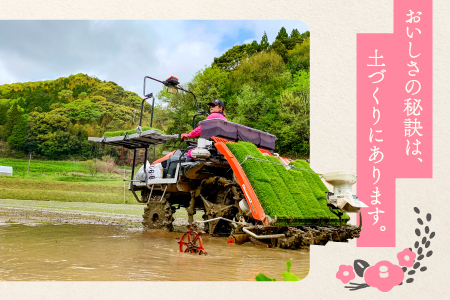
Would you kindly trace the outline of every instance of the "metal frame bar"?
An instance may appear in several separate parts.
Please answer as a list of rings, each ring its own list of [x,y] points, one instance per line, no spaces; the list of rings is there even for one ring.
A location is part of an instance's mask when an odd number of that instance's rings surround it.
[[[142,203],[142,200],[141,202],[138,196],[137,196],[134,190],[133,185],[134,184],[130,183],[130,188],[129,188],[132,192],[137,201],[137,202]]]
[[[168,184],[166,184],[166,186],[160,200],[158,201],[150,201],[150,196],[148,199],[147,203],[162,203],[166,192],[168,187]],[[152,187],[151,193],[152,193],[154,185]],[[162,189],[162,184],[161,187]],[[151,197],[151,194],[150,195]]]
[[[146,97],[150,97],[151,94],[147,95],[145,94],[146,84],[146,80],[147,78],[161,83],[166,86],[168,86],[168,83],[165,81],[161,81],[157,79],[147,76],[145,76],[144,79],[144,96]],[[179,86],[174,86],[178,89],[191,94],[193,95],[196,107],[197,112],[199,112],[200,113],[197,100],[195,94],[192,92],[184,89]]]
[[[144,166],[145,182],[149,181],[148,180],[148,174],[146,170],[147,159],[148,151],[148,147],[145,147],[144,156]],[[134,165],[133,166],[134,168]]]
[[[150,201],[153,191],[154,186],[153,184],[148,198],[147,201],[148,203]]]

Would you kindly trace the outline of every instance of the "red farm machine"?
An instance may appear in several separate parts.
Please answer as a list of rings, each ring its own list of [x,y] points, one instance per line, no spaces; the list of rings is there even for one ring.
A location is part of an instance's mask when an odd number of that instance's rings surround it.
[[[195,95],[179,86],[178,80],[173,76],[163,82],[147,76],[144,79],[144,96],[141,108],[141,120],[136,133],[129,135],[103,138],[89,137],[90,141],[133,149],[134,153],[133,168],[129,188],[138,202],[146,204],[143,216],[143,225],[150,229],[173,229],[173,214],[177,209],[185,208],[188,214],[188,224],[193,225],[204,223],[204,230],[211,235],[228,236],[238,243],[249,240],[255,243],[294,249],[310,245],[324,245],[329,241],[342,242],[358,237],[362,227],[348,224],[349,218],[348,213],[358,213],[361,207],[366,207],[352,192],[352,186],[356,181],[356,174],[343,172],[323,174],[322,178],[334,187],[333,192],[329,191],[318,174],[311,170],[308,163],[300,160],[292,162],[274,153],[276,137],[268,133],[219,119],[212,119],[199,122],[201,129],[201,137],[196,141],[187,141],[187,148],[174,151],[148,165],[146,160],[150,146],[164,143],[170,140],[177,139],[179,135],[165,135],[154,129],[142,131],[141,127],[143,103],[153,97],[151,124],[153,119],[154,98],[152,94],[145,95],[146,78],[163,83],[171,93],[176,93],[180,90],[193,95],[198,113],[194,118],[207,113],[199,110]],[[141,174],[135,174],[136,151],[141,148],[145,149],[144,165],[141,169]],[[194,221],[194,213],[203,211],[203,221]],[[191,149],[193,159],[188,159],[187,152]]]

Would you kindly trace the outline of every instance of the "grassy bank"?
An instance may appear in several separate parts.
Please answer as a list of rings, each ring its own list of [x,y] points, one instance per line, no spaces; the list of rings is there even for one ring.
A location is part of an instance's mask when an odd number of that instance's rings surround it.
[[[28,176],[41,176],[42,174],[49,175],[60,175],[65,176],[71,173],[80,174],[84,174],[88,175],[90,174],[89,170],[87,166],[87,162],[75,160],[69,161],[34,160],[32,159],[30,163],[30,168]],[[29,160],[24,159],[0,158],[0,166],[9,166],[13,167],[13,175],[23,177],[27,176]],[[125,170],[127,171],[131,170],[131,167],[125,167]],[[124,167],[120,167],[118,168],[123,169]]]
[[[7,166],[12,166],[14,176],[0,176],[0,199],[46,200],[72,202],[122,203],[126,203],[133,204],[137,203],[132,193],[128,191],[128,185],[122,181],[124,175],[103,173],[96,174],[96,176],[91,176],[84,162],[76,161],[54,161],[32,160],[29,173],[27,176],[28,164],[28,160],[12,159],[7,159],[1,158],[0,165]],[[127,173],[130,168],[126,166],[125,170]],[[126,178],[129,179],[128,173]]]
[[[85,167],[83,163],[79,161],[55,161],[35,160],[31,160],[30,169],[30,174],[44,174],[48,175],[53,174],[66,174],[71,172],[80,173],[84,173],[88,174],[90,172]],[[22,176],[26,175],[28,168],[28,160],[18,159],[4,158],[0,158],[0,165],[5,166],[9,166],[13,167],[13,174]]]
[[[58,177],[49,177],[41,180],[36,178],[28,179],[24,179],[16,177],[4,177],[0,178],[0,199],[15,199],[38,200],[67,201],[65,202],[86,202],[109,203],[137,203],[132,193],[128,191],[127,185],[124,193],[124,182],[118,179],[112,181],[86,182],[65,182],[57,181]]]

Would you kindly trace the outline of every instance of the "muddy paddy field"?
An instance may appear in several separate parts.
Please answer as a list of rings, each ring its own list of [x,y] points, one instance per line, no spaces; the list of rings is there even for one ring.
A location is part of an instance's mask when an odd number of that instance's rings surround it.
[[[128,281],[132,280],[145,281],[254,281],[257,274],[263,273],[269,277],[283,280],[281,274],[286,270],[285,263],[292,258],[292,272],[302,279],[309,273],[309,250],[290,250],[275,248],[271,249],[249,243],[239,245],[227,243],[227,238],[203,236],[204,246],[208,253],[207,256],[181,253],[178,249],[178,241],[186,230],[187,215],[182,208],[175,215],[175,229],[172,233],[161,230],[144,230],[140,222],[144,206],[135,204],[114,204],[0,199],[0,280],[7,281],[35,280],[42,281],[54,280],[61,281]],[[201,218],[198,212],[196,218]]]

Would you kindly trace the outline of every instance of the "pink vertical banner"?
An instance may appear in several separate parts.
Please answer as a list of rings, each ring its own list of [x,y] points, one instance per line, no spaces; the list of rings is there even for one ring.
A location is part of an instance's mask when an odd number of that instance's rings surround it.
[[[395,247],[396,224],[395,219],[396,204],[395,197],[395,178],[432,178],[432,1],[404,0],[394,0],[394,34],[357,34],[357,172],[358,176],[357,189],[358,197],[370,207],[362,209],[363,222],[361,236],[357,241],[357,247]]]

